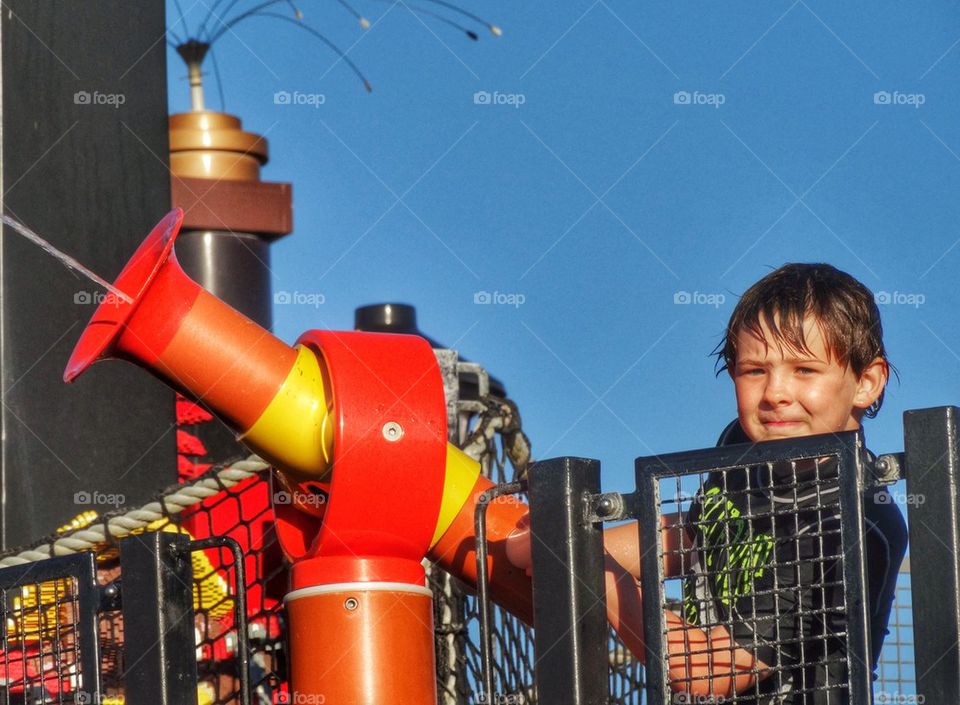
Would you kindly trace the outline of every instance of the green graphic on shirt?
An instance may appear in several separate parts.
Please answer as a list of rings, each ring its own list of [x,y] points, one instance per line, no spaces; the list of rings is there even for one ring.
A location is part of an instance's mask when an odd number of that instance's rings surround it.
[[[749,520],[741,518],[741,511],[728,499],[722,495],[719,487],[712,487],[704,493],[701,506],[702,510],[697,529],[700,546],[712,597],[729,607],[732,601],[752,591],[754,579],[762,577],[774,545],[773,538],[768,534],[755,534],[751,539]],[[699,625],[699,609],[692,579],[686,579],[683,588],[684,610],[686,620]]]

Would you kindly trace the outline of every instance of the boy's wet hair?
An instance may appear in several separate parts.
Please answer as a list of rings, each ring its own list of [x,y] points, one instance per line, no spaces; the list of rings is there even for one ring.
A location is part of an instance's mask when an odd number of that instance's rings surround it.
[[[744,329],[763,341],[761,319],[777,343],[796,352],[810,353],[803,336],[803,319],[809,313],[818,321],[829,351],[840,365],[849,365],[858,378],[876,357],[887,360],[879,311],[872,292],[854,277],[826,263],[791,263],[783,266],[767,275],[750,287],[741,297],[732,314],[723,339],[714,351],[717,358],[717,374],[735,368],[737,356],[736,339],[738,333]],[[884,395],[882,391],[880,396],[865,412],[866,417],[875,417],[882,405]]]

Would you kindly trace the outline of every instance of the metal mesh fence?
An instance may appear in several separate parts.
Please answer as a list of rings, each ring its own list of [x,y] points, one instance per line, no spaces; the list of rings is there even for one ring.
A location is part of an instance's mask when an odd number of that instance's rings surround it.
[[[732,697],[732,702],[754,703],[771,690],[799,695],[821,691],[826,703],[845,701],[845,614],[849,606],[844,601],[839,495],[836,485],[836,461],[811,460],[804,469],[793,463],[697,474],[698,491],[689,511],[676,513],[677,548],[666,553],[665,560],[675,565],[683,583],[685,619],[703,631],[692,632],[684,625],[668,625],[665,635],[667,643],[681,641],[689,660],[701,666],[671,677],[671,687],[690,692],[713,688],[714,673],[752,673],[731,665],[737,654],[720,652],[701,633],[721,628],[749,646],[772,671],[765,682],[754,676],[753,688]],[[680,493],[680,477],[673,478],[674,496]],[[687,536],[697,536],[697,546],[687,545]],[[665,499],[664,511],[674,502]]]
[[[108,632],[97,622],[96,613],[98,606],[93,562],[88,555],[46,560],[42,564],[7,570],[0,574],[0,595],[4,622],[0,658],[0,703],[88,703],[90,693],[104,692],[101,688],[102,676],[112,667]]]
[[[30,582],[3,593],[6,628],[3,641],[3,667],[5,674],[5,695],[8,701],[13,701],[19,697],[27,701],[70,694],[77,688],[76,671],[79,659],[76,639],[78,610],[76,580],[71,577],[41,582]]]
[[[909,560],[908,556],[900,569],[894,602],[891,610],[887,636],[879,658],[878,671],[878,678],[874,685],[874,697],[878,705],[885,703],[918,703],[916,677],[914,633],[912,610],[912,587]]]
[[[647,643],[662,659],[652,666],[650,696],[670,703],[671,693],[697,696],[734,690],[723,698],[728,703],[795,703],[829,705],[868,702],[870,685],[868,601],[854,597],[867,594],[866,557],[871,545],[883,537],[866,534],[863,522],[865,482],[864,457],[853,433],[827,439],[813,437],[744,448],[712,449],[637,460],[639,514],[645,537],[664,551],[644,557],[643,586],[645,603],[653,596],[660,608],[645,606]],[[670,595],[682,599],[682,613],[666,611]]]

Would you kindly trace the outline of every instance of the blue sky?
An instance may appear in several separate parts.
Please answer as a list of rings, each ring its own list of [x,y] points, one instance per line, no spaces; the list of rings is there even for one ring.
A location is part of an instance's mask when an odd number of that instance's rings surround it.
[[[309,328],[350,329],[357,305],[394,300],[416,304],[421,329],[490,369],[517,400],[537,458],[574,454],[601,459],[607,489],[629,489],[635,456],[708,446],[736,412],[729,379],[715,377],[710,356],[740,293],[769,270],[789,261],[825,261],[847,271],[881,294],[888,353],[899,371],[878,419],[866,422],[868,444],[879,453],[903,449],[901,413],[906,409],[960,403],[960,323],[956,275],[960,268],[960,97],[955,77],[960,66],[960,10],[941,2],[912,5],[858,2],[684,3],[655,6],[587,0],[546,7],[502,2],[461,5],[504,28],[500,38],[434,4],[419,4],[477,29],[480,41],[411,11],[412,5],[354,0],[372,26],[365,31],[338,3],[301,2],[305,21],[343,48],[374,85],[369,95],[344,63],[309,34],[272,18],[254,18],[225,33],[215,48],[228,110],[270,141],[271,157],[263,178],[294,183],[295,233],[273,247],[273,290],[322,295],[322,305],[275,305],[275,331],[289,343]],[[189,108],[184,65],[170,50],[170,112]],[[191,31],[209,6],[181,0]],[[207,104],[221,108],[213,75],[207,77]],[[170,24],[182,35],[177,9],[169,2]],[[488,292],[494,303],[474,303],[479,292]]]

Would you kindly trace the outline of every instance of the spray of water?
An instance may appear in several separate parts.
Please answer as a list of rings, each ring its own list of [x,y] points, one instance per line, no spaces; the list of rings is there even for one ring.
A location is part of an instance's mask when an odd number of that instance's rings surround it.
[[[132,303],[133,299],[87,268],[73,258],[57,249],[46,240],[18,221],[8,215],[0,213],[0,220],[5,224],[55,258],[68,268],[78,272],[127,303]]]

